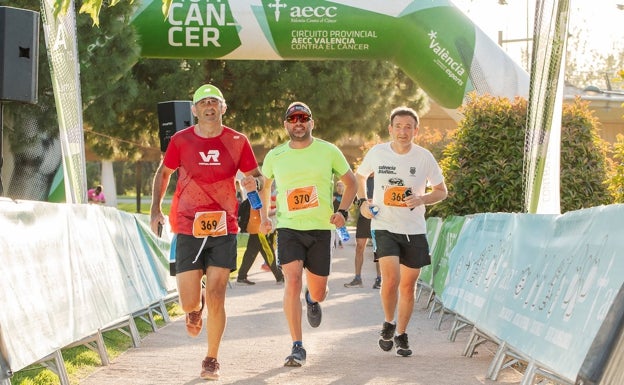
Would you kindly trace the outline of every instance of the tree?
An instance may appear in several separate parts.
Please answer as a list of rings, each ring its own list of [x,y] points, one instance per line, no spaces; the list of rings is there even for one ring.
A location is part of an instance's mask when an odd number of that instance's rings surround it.
[[[612,172],[609,181],[609,190],[613,196],[616,203],[624,203],[624,135],[618,134],[616,137],[616,143],[613,144],[612,153],[614,163]],[[618,70],[619,82],[624,82],[624,69]],[[621,119],[624,119],[623,115]]]
[[[518,98],[512,101],[487,95],[479,96],[472,94],[462,108],[465,118],[460,122],[453,142],[446,147],[441,164],[449,191],[449,198],[430,208],[429,214],[437,216],[463,215],[486,212],[523,212],[523,176],[524,128],[526,124],[526,99]],[[586,103],[577,98],[574,103],[564,105],[562,121],[561,166],[561,212],[610,203],[610,199],[606,187],[606,158],[604,142],[596,134],[597,123]]]
[[[614,197],[615,203],[624,203],[624,135],[618,133],[616,142],[613,146],[613,157],[615,162],[612,175],[609,181],[609,190]]]
[[[311,105],[315,114],[317,136],[332,141],[348,135],[355,135],[365,140],[380,132],[385,133],[387,111],[398,104],[408,104],[421,112],[426,108],[427,98],[412,80],[392,63],[380,61],[237,61],[140,58],[134,30],[127,25],[136,4],[115,0],[108,9],[98,17],[98,26],[94,27],[92,17],[81,13],[77,17],[78,41],[85,136],[85,144],[101,158],[115,160],[140,160],[159,147],[156,103],[171,100],[189,100],[194,90],[202,83],[213,82],[225,93],[228,105],[225,123],[244,132],[251,140],[269,147],[284,139],[285,133],[281,125],[283,110],[294,99],[304,100]],[[59,138],[55,106],[44,44],[41,42],[39,101],[38,106],[16,106],[12,111],[16,117],[35,117],[46,128],[34,130],[40,135],[45,131],[46,137],[33,139],[23,135],[14,135],[11,139],[13,148],[31,148],[33,140],[44,141],[49,137]],[[91,8],[95,2],[84,0],[77,3],[82,11],[87,3]],[[28,0],[30,9],[38,10],[38,0]],[[45,195],[22,197],[26,199],[45,199]]]
[[[315,135],[327,140],[333,141],[347,135],[357,134],[367,138],[385,128],[387,111],[397,103],[408,103],[418,110],[425,108],[427,99],[422,91],[395,66],[387,62],[375,61],[205,61],[204,66],[204,81],[218,85],[225,94],[228,105],[225,120],[242,126],[238,127],[254,141],[260,141],[269,145],[284,139],[285,132],[282,128],[283,112],[290,101],[301,100],[310,105],[315,116]]]

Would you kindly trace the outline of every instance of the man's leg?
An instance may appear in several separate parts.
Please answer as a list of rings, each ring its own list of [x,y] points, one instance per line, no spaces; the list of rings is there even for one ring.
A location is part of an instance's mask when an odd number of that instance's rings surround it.
[[[407,357],[412,355],[412,351],[409,347],[408,337],[406,331],[408,325],[411,318],[414,305],[414,292],[420,269],[411,268],[401,265],[400,268],[401,279],[399,289],[398,313],[397,315],[396,336],[393,338],[397,356]]]
[[[225,329],[226,321],[226,314],[224,305],[227,283],[229,279],[230,269],[212,266],[209,266],[206,273],[206,290],[207,324],[207,336],[208,344],[207,357],[217,358],[220,344]]]
[[[383,284],[380,291],[381,301],[386,323],[394,321],[398,300],[398,293],[400,278],[400,273],[399,256],[386,256],[379,259],[379,264],[381,272]]]
[[[258,253],[261,249],[261,245],[257,234],[249,234],[247,245],[242,259],[240,268],[238,269],[237,282],[243,284],[254,284],[247,279],[248,273],[255,260]]]
[[[201,307],[201,281],[203,274],[202,270],[191,270],[176,274],[176,278],[179,298],[181,308],[186,314],[194,311],[199,311]]]
[[[191,270],[175,274],[176,278],[181,309],[186,313],[186,329],[189,336],[194,337],[200,334],[203,324],[203,305],[201,301],[202,293],[201,280],[203,276],[203,270]]]
[[[395,318],[395,314],[398,301],[398,290],[400,278],[399,256],[386,256],[378,260],[381,272],[383,284],[380,289],[380,295],[382,307],[384,314],[384,320],[378,343],[381,349],[385,351],[390,351],[394,344],[394,338],[396,327]]]
[[[413,312],[414,304],[414,297],[416,282],[420,273],[420,269],[411,268],[401,265],[400,268],[400,272],[401,278],[399,290],[398,310],[397,319],[397,334],[405,333]]]
[[[328,291],[327,287],[328,277],[326,276],[320,276],[312,273],[306,270],[306,275],[307,287],[310,294],[310,299],[314,302],[323,302],[327,295]]]
[[[364,254],[368,238],[356,238],[355,259],[354,263],[355,267],[355,275],[361,277],[362,268],[363,264]]]
[[[283,302],[283,308],[286,319],[288,323],[292,341],[302,341],[302,331],[301,320],[302,316],[301,299],[303,263],[301,260],[296,260],[283,265],[282,266],[285,282]]]
[[[350,282],[343,285],[348,288],[357,287],[362,287],[362,280],[361,275],[363,263],[365,249],[368,238],[356,238],[355,257],[354,261],[355,271],[355,275],[354,279]]]

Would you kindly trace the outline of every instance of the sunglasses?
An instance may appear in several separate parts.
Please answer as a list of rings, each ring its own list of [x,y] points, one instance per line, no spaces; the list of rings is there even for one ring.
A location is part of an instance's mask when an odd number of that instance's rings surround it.
[[[289,123],[295,123],[298,121],[302,123],[310,122],[311,118],[309,115],[299,114],[295,114],[297,115],[292,115],[287,117],[286,120]]]

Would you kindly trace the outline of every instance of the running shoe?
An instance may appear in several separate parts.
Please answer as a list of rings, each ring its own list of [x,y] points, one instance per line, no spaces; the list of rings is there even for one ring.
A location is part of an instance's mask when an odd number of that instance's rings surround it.
[[[207,357],[202,361],[202,370],[200,374],[200,378],[208,380],[218,380],[220,373],[220,366],[216,359],[217,358]]]
[[[378,276],[375,280],[374,285],[371,287],[374,289],[380,289],[381,287],[381,278],[379,277]]]
[[[311,327],[316,328],[321,324],[322,316],[322,311],[319,302],[309,303],[307,299],[310,295],[306,289],[305,300],[307,307],[307,318],[308,322]]]
[[[301,346],[297,345],[292,347],[291,355],[287,356],[285,360],[284,366],[289,367],[300,367],[305,364],[306,360],[306,350]]]
[[[254,285],[256,283],[249,280],[247,278],[243,279],[239,278],[237,280],[237,285],[249,286]]]
[[[362,288],[363,286],[361,278],[354,278],[351,282],[347,283],[344,284],[344,287],[349,288]]]
[[[402,334],[394,337],[394,341],[396,350],[396,355],[402,357],[408,357],[412,355],[412,350],[409,348],[408,337],[406,333]]]
[[[378,342],[380,348],[384,351],[390,351],[393,346],[393,337],[396,329],[396,325],[388,322],[384,322],[380,333],[380,337]]]

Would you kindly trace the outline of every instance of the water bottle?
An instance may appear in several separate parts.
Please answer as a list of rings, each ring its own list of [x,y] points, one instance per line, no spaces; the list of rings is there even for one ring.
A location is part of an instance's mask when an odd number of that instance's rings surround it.
[[[257,191],[250,191],[247,193],[247,197],[251,205],[251,206],[254,210],[258,210],[262,208],[262,202]]]
[[[379,212],[379,207],[375,205],[370,205],[369,208],[370,211],[374,218]]]
[[[350,238],[350,236],[346,227],[347,226],[343,226],[336,229],[336,230],[340,240],[343,242],[345,242],[349,240]]]

